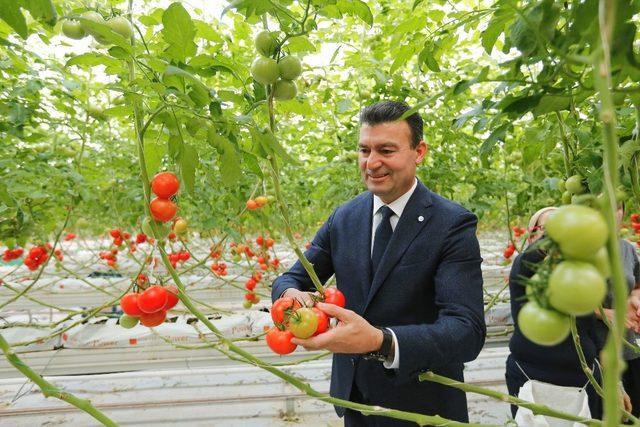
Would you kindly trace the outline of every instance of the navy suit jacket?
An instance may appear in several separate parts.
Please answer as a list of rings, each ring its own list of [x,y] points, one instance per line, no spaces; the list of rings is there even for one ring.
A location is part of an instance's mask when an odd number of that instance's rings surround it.
[[[480,251],[476,233],[477,217],[466,209],[432,192],[419,181],[400,218],[377,271],[372,276],[370,264],[373,194],[365,192],[335,210],[317,233],[305,255],[313,265],[323,284],[335,273],[337,286],[346,296],[346,308],[355,311],[373,325],[390,327],[396,335],[400,352],[399,369],[386,370],[381,362],[365,360],[358,354],[333,354],[333,360],[330,395],[347,400],[355,383],[365,403],[432,415],[436,414],[456,420],[467,421],[468,415],[465,394],[461,391],[431,382],[418,382],[418,374],[427,369],[463,382],[463,363],[475,359],[483,346],[486,333],[484,318]],[[310,291],[316,290],[299,260],[292,268],[274,281],[271,298],[276,299],[288,288]],[[335,407],[339,416],[344,415],[344,407]]]

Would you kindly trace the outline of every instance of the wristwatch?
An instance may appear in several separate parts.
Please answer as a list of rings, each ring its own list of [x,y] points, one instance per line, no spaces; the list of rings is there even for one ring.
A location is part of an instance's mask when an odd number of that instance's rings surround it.
[[[383,334],[383,338],[381,346],[377,351],[363,354],[363,358],[367,360],[376,360],[382,362],[386,361],[390,356],[393,340],[393,336],[391,332],[388,328],[376,327],[376,328],[381,330]]]

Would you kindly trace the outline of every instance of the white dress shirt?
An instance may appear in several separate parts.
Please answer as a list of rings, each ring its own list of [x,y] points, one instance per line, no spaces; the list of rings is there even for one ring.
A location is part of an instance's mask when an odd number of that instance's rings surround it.
[[[390,218],[392,230],[395,230],[397,224],[405,208],[407,203],[417,186],[417,179],[414,178],[414,184],[407,192],[394,201],[386,205],[395,213]],[[371,256],[374,246],[375,232],[382,219],[382,213],[378,212],[380,208],[386,204],[377,196],[373,195],[373,217],[371,235]],[[389,329],[393,335],[394,349],[394,358],[392,362],[383,361],[383,366],[388,369],[398,369],[400,353],[396,336],[393,330]],[[375,271],[377,266],[373,266],[373,270]]]

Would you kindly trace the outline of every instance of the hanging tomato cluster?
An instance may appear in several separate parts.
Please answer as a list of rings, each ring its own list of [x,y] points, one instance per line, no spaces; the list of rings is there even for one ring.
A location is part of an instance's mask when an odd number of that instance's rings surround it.
[[[169,259],[171,264],[174,269],[177,267],[178,262],[184,262],[189,260],[190,258],[190,254],[188,251],[184,250],[185,251],[176,252],[168,254]]]
[[[263,207],[268,204],[268,198],[265,196],[260,196],[253,199],[251,199],[247,200],[246,204],[246,208],[249,210],[255,210]]]
[[[151,183],[151,190],[157,197],[151,200],[149,208],[152,216],[156,221],[167,222],[173,219],[177,212],[177,206],[169,199],[172,197],[178,192],[180,185],[179,181],[173,173],[169,172],[162,172],[155,175]]]
[[[8,262],[19,258],[22,257],[23,253],[24,253],[24,249],[20,248],[14,248],[12,249],[6,249],[3,254],[3,258],[2,256],[3,261]]]
[[[38,269],[49,257],[48,249],[45,245],[40,245],[34,247],[30,249],[27,256],[24,260],[24,265],[27,266],[30,271],[34,271]]]
[[[608,229],[605,221],[600,212],[590,207],[579,205],[566,205],[559,208],[550,215],[545,224],[546,233],[559,249],[557,255],[549,259],[552,264],[548,271],[537,270],[527,287],[528,302],[523,306],[518,315],[518,325],[523,334],[532,342],[542,345],[555,345],[565,340],[570,331],[570,315],[580,316],[592,313],[599,307],[605,296],[607,287],[605,279],[610,275],[608,253],[605,246],[608,236]]]
[[[304,307],[300,302],[289,297],[281,297],[274,302],[271,309],[271,316],[275,326],[266,333],[266,343],[273,352],[282,355],[291,353],[298,347],[290,341],[294,337],[304,339],[324,333],[329,329],[329,316],[317,307]],[[324,295],[324,302],[344,307],[346,300],[343,293],[335,288],[325,288]]]
[[[248,279],[245,283],[245,287],[248,291],[245,295],[245,300],[242,306],[246,309],[250,309],[253,304],[257,304],[260,300],[260,298],[254,291],[255,288],[261,280],[263,276],[261,272],[257,271],[253,273],[252,277]]]
[[[123,296],[120,300],[120,305],[124,314],[120,317],[119,322],[121,326],[127,329],[133,328],[138,322],[147,327],[154,327],[163,323],[166,319],[167,311],[174,307],[179,301],[178,295],[179,289],[173,285],[164,287],[158,285],[154,285],[149,287],[141,293],[135,292],[129,293]],[[140,276],[137,281],[140,282]]]

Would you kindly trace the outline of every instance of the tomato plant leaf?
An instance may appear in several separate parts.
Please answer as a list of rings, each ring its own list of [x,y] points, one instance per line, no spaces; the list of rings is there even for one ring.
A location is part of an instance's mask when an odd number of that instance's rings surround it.
[[[143,150],[144,152],[146,169],[149,176],[154,176],[158,171],[160,167],[162,158],[163,158],[167,151],[166,145],[147,141],[145,141]]]
[[[28,35],[28,30],[25,19],[20,10],[20,6],[21,2],[17,2],[13,0],[0,0],[0,18],[4,21],[24,39],[26,39]]]
[[[181,3],[174,2],[164,12],[162,18],[163,25],[162,34],[165,41],[169,46],[166,51],[172,58],[184,62],[186,58],[195,55],[197,47],[194,41],[196,30],[190,16]]]
[[[199,158],[198,153],[194,146],[190,144],[183,144],[183,146],[179,158],[179,162],[182,180],[186,189],[190,194],[194,195],[195,179],[195,173],[199,163]]]
[[[360,0],[338,0],[336,4],[340,12],[350,15],[358,17],[367,24],[368,24],[370,28],[373,24],[373,17],[372,13],[367,4]]]
[[[537,116],[543,115],[551,112],[563,110],[567,110],[571,106],[572,97],[563,95],[545,95],[540,98],[539,104],[533,109],[533,114]]]
[[[84,66],[92,67],[97,65],[114,66],[120,66],[120,61],[109,56],[104,54],[98,53],[92,52],[94,53],[86,53],[74,56],[67,61],[65,65],[67,67],[74,65],[83,67]]]
[[[489,164],[488,159],[495,146],[498,141],[505,141],[507,132],[507,131],[512,124],[506,123],[493,130],[489,136],[483,143],[480,148],[480,156],[484,167],[488,168]]]
[[[22,7],[27,10],[28,10],[32,17],[38,21],[46,24],[52,26],[56,24],[57,20],[57,14],[54,6],[51,0],[23,0],[20,2],[15,2],[19,4],[22,3]]]

